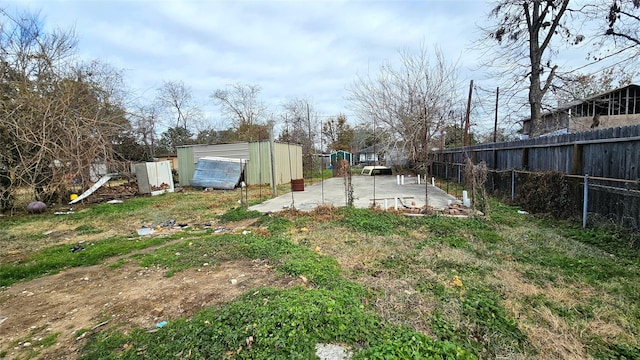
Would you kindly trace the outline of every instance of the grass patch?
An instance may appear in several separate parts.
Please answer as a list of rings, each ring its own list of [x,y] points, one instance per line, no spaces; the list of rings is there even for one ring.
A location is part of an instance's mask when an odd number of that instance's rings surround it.
[[[81,210],[73,214],[66,215],[65,218],[71,221],[78,221],[86,219],[98,218],[105,219],[117,219],[126,216],[134,216],[149,207],[156,205],[161,198],[160,197],[169,198],[168,194],[164,194],[159,197],[137,197],[132,199],[129,199],[120,204],[110,204],[104,203],[95,205]]]
[[[588,304],[578,304],[570,306],[551,301],[544,294],[528,295],[524,297],[523,302],[525,306],[537,309],[545,307],[549,309],[558,316],[568,321],[576,321],[577,319],[588,320],[593,318],[593,308]]]
[[[640,260],[640,234],[634,233],[616,228],[606,227],[601,227],[584,229],[574,224],[563,222],[561,226],[557,226],[561,233],[569,238],[579,241],[585,244],[593,245],[606,252],[615,256],[633,260]],[[549,224],[552,226],[556,224]]]
[[[278,215],[263,215],[237,207],[238,192],[187,192],[77,209],[77,213],[58,217],[48,215],[1,219],[0,248],[11,250],[2,255],[14,264],[0,264],[0,286],[60,271],[66,267],[98,264],[108,258],[159,244],[163,247],[113,262],[113,269],[135,260],[142,266],[163,266],[168,276],[185,269],[240,259],[262,259],[283,274],[306,279],[305,286],[286,290],[269,288],[253,289],[231,303],[202,311],[189,318],[169,319],[169,325],[150,333],[144,328],[121,334],[116,326],[91,335],[83,358],[313,358],[315,342],[338,342],[352,347],[354,359],[457,358],[509,358],[639,358],[640,328],[640,264],[635,235],[605,228],[583,229],[570,223],[518,214],[518,208],[491,201],[489,217],[463,219],[440,216],[407,217],[391,212],[349,208],[333,209],[328,207],[307,213],[291,211]],[[130,232],[141,224],[156,224],[171,218],[189,224],[242,221],[255,218],[245,236],[237,233],[213,234],[210,230],[186,231],[164,238],[128,236],[116,231],[120,228]],[[85,249],[71,254],[71,245],[55,245],[75,236],[83,236]],[[108,231],[111,239],[95,241],[90,237]],[[437,342],[422,334],[435,335]]]
[[[30,344],[27,348],[28,350],[25,354],[25,359],[32,359],[38,357],[43,350],[52,346],[56,343],[60,334],[59,332],[54,332],[47,335],[43,337],[36,337],[37,332],[41,331],[45,328],[41,327],[42,328],[33,329],[29,336],[25,338],[19,340],[13,341],[12,346],[20,346],[24,347],[24,344],[28,342]],[[0,358],[4,358],[9,352],[4,351],[0,354]]]
[[[494,199],[490,199],[489,203],[489,207],[491,210],[489,216],[491,223],[498,226],[502,226],[511,227],[511,228],[520,226],[526,222],[530,217],[529,215],[518,214],[519,207],[515,206],[511,206],[501,202],[497,201]]]
[[[219,220],[224,223],[231,222],[260,217],[261,213],[258,211],[252,210],[248,210],[243,207],[238,207],[230,210],[223,214],[218,217]]]
[[[295,245],[280,237],[262,237],[251,234],[244,235],[238,234],[223,234],[215,236],[207,236],[200,238],[187,240],[163,247],[149,254],[143,254],[136,257],[142,266],[146,267],[157,266],[165,267],[168,271],[166,276],[171,276],[177,272],[188,268],[202,266],[204,262],[212,265],[224,261],[247,258],[252,259],[262,258],[274,261],[292,252]]]
[[[496,292],[486,288],[472,287],[462,291],[454,289],[445,291],[439,290],[437,292],[444,304],[453,302],[459,310],[462,318],[457,319],[447,314],[444,307],[437,309],[431,321],[431,328],[439,339],[466,345],[482,358],[495,358],[505,352],[505,350],[515,353],[525,353],[529,347],[527,336],[520,331],[515,321],[506,311],[502,305],[499,297]]]
[[[552,230],[543,228],[539,228],[525,232],[523,237],[516,239],[517,245],[509,249],[512,257],[520,263],[538,266],[548,271],[558,273],[574,281],[583,281],[592,285],[618,284],[617,293],[635,302],[640,301],[640,283],[631,279],[640,277],[640,268],[637,261],[630,255],[620,257],[604,252],[597,247],[587,245],[569,238],[562,237]]]
[[[342,283],[338,265],[335,259],[319,254],[304,247],[292,243],[287,239],[278,236],[264,237],[251,234],[244,235],[238,234],[225,234],[221,235],[190,240],[166,246],[150,254],[144,254],[137,257],[142,267],[160,266],[167,268],[167,276],[171,276],[177,272],[190,268],[202,266],[205,262],[211,265],[225,261],[241,259],[265,259],[277,264],[276,268],[285,273],[294,276],[303,275],[316,286],[331,288]]]
[[[408,220],[402,215],[390,212],[385,212],[366,209],[362,209],[351,207],[339,208],[338,213],[344,216],[340,222],[350,227],[354,230],[374,235],[390,235],[395,233],[402,228],[408,224]]]
[[[261,217],[259,221],[259,225],[266,227],[270,234],[275,235],[283,235],[289,232],[293,226],[293,222],[290,220],[280,216],[266,215]]]
[[[95,228],[91,225],[88,225],[84,224],[86,225],[81,225],[75,228],[76,233],[79,235],[87,235],[98,234],[103,232],[103,230]]]
[[[262,359],[309,359],[315,357],[315,344],[321,342],[337,342],[351,345],[357,350],[361,348],[367,349],[360,355],[356,354],[355,359],[379,358],[392,359],[405,359],[404,355],[419,352],[426,358],[474,359],[470,353],[451,343],[434,341],[408,328],[394,328],[384,323],[368,310],[358,296],[361,292],[333,290],[296,288],[285,290],[264,288],[247,293],[239,299],[218,309],[206,309],[187,319],[180,319],[170,323],[155,333],[150,333],[141,329],[133,331],[128,337],[116,332],[102,333],[89,342],[81,359],[122,359],[187,357],[203,359],[213,358]],[[393,353],[383,357],[384,351],[392,349]]]
[[[184,234],[178,234],[164,237],[132,238],[114,237],[105,240],[82,244],[83,250],[71,252],[72,245],[60,245],[47,248],[32,255],[23,262],[16,264],[0,264],[0,287],[8,286],[18,282],[56,273],[66,268],[95,265],[110,257],[125,254],[152,246],[159,245],[171,240],[184,236]]]

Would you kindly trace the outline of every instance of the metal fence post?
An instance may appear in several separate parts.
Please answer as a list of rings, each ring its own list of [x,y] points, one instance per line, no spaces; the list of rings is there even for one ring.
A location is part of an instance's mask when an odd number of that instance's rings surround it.
[[[511,200],[514,201],[515,191],[515,169],[512,169],[511,180]]]
[[[587,219],[588,199],[588,174],[585,174],[584,179],[583,200],[583,219],[582,224],[585,229],[587,224]]]

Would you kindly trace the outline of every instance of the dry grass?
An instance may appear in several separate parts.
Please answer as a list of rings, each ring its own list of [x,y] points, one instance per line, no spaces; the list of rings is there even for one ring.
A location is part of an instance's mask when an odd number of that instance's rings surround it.
[[[567,299],[566,295],[569,291],[550,287],[542,288],[528,282],[514,269],[503,269],[493,274],[506,289],[507,298],[504,302],[505,308],[511,312],[521,328],[527,335],[529,340],[538,352],[538,359],[583,359],[588,357],[581,341],[571,330],[563,318],[555,314],[547,307],[543,305],[533,309],[523,304],[523,299],[527,297],[555,293],[554,300]]]
[[[310,215],[313,219],[307,229],[294,231],[291,236],[293,241],[319,250],[324,254],[336,258],[347,276],[376,293],[375,310],[386,320],[398,325],[408,325],[427,335],[435,336],[429,324],[436,310],[451,325],[462,328],[475,326],[462,314],[461,302],[453,297],[447,301],[431,293],[416,291],[417,283],[425,280],[440,285],[450,293],[458,292],[463,297],[468,286],[499,289],[502,299],[501,304],[525,335],[534,350],[521,352],[509,348],[495,349],[497,358],[519,359],[523,358],[546,359],[581,359],[590,358],[588,338],[596,337],[609,344],[622,342],[633,344],[638,340],[633,333],[633,327],[617,307],[617,300],[608,295],[605,289],[599,289],[575,278],[567,279],[547,267],[519,262],[511,255],[527,247],[536,246],[537,240],[572,257],[602,257],[608,254],[578,242],[562,238],[550,230],[531,227],[497,229],[507,241],[497,245],[480,242],[464,235],[467,247],[454,247],[440,242],[417,250],[416,245],[431,236],[425,229],[411,231],[408,235],[374,236],[337,226],[337,218],[331,209],[323,209]],[[411,260],[402,264],[408,271],[380,266],[387,259]],[[457,275],[464,285],[459,288],[453,283],[452,275]],[[524,273],[544,275],[539,279],[531,280]],[[545,280],[544,274],[549,274],[549,279]]]
[[[173,218],[178,223],[185,223],[196,227],[208,223],[216,223],[216,216],[237,205],[240,198],[240,191],[226,191],[206,192],[195,190],[186,190],[180,193],[166,194],[149,199],[142,198],[125,200],[123,204],[104,204],[99,206],[109,206],[127,208],[129,201],[149,201],[149,206],[139,206],[115,215],[99,213],[95,214],[96,205],[77,204],[72,207],[74,215],[54,215],[51,208],[49,214],[5,216],[0,218],[0,261],[13,262],[26,258],[32,253],[54,245],[96,241],[115,236],[129,236],[135,234],[137,229],[144,225],[155,225]],[[259,187],[249,190],[249,201],[257,200],[259,196]],[[91,229],[92,231],[76,231],[80,226]],[[10,226],[2,226],[3,221],[11,222]],[[68,211],[68,207],[60,210]]]
[[[487,338],[500,332],[500,328],[467,335],[478,336],[478,342],[493,346],[491,357],[505,359],[583,359],[591,357],[594,337],[605,346],[611,344],[634,344],[640,342],[637,319],[630,319],[627,311],[634,308],[615,291],[628,284],[614,280],[593,283],[578,275],[565,275],[561,266],[546,266],[546,252],[564,256],[568,259],[609,259],[610,255],[598,249],[564,237],[549,227],[539,227],[528,223],[512,226],[490,225],[499,235],[499,239],[485,242],[472,233],[476,229],[481,235],[486,228],[473,229],[473,223],[458,228],[447,223],[450,233],[439,238],[427,227],[407,229],[385,236],[356,231],[339,223],[346,214],[330,206],[322,206],[311,212],[287,211],[278,214],[291,220],[295,226],[287,233],[291,241],[338,260],[345,277],[360,284],[372,292],[374,309],[382,318],[394,324],[410,326],[427,335],[437,337],[437,328],[431,329],[433,317],[439,316],[456,329],[469,329],[479,327],[465,312],[464,297],[476,291],[478,296],[485,295],[482,291],[492,291],[496,296],[498,305],[526,336],[532,349],[519,349],[507,340]],[[142,224],[154,224],[171,218],[194,226],[216,222],[216,216],[238,205],[240,191],[205,192],[189,190],[179,194],[169,194],[159,197],[149,204],[121,217],[98,217],[82,216],[81,221],[74,221],[67,217],[38,216],[36,221],[19,222],[0,233],[1,259],[23,255],[44,247],[63,242],[92,241],[115,235],[128,235]],[[252,188],[249,192],[249,203],[267,195],[270,189]],[[80,234],[76,229],[81,224],[103,231],[95,234]],[[233,227],[242,228],[252,225],[252,219]],[[90,212],[90,208],[78,207],[78,213]],[[540,256],[544,261],[531,260],[531,256]],[[253,227],[252,231],[261,235],[263,230]],[[455,284],[454,275],[461,283]]]

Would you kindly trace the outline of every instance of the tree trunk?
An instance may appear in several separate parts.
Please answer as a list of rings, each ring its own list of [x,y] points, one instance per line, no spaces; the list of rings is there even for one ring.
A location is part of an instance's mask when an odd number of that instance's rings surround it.
[[[534,2],[531,16],[528,16],[529,44],[529,55],[531,62],[531,69],[529,93],[529,100],[531,116],[529,134],[532,137],[537,135],[540,119],[542,95],[541,84],[541,62],[542,54],[539,42],[539,27],[540,15],[539,2]],[[529,12],[527,5],[525,5],[525,11]]]

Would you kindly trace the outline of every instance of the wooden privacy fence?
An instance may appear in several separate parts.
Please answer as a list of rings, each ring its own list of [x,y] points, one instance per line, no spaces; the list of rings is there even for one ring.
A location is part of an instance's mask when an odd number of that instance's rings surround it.
[[[508,142],[477,145],[463,148],[447,149],[433,154],[431,174],[459,182],[463,181],[464,161],[468,157],[476,164],[484,161],[490,170],[486,186],[489,191],[498,192],[510,197],[514,202],[526,207],[533,205],[527,203],[535,200],[531,193],[545,197],[538,200],[550,203],[561,201],[566,203],[561,205],[566,211],[565,215],[582,215],[583,225],[587,224],[588,217],[594,219],[601,218],[615,222],[623,227],[636,230],[640,229],[640,175],[638,167],[640,163],[640,125],[625,127]],[[557,172],[563,174],[561,183],[556,184],[556,192],[543,193],[535,183],[539,178],[533,180],[533,184],[528,183],[533,174],[539,174],[545,172]],[[554,196],[562,186],[564,193],[560,196]]]
[[[502,170],[555,171],[567,174],[582,175],[588,174],[594,176],[617,179],[636,180],[640,179],[640,171],[638,167],[640,160],[640,125],[605,129],[594,131],[536,138],[507,142],[476,145],[462,148],[446,149],[432,154],[435,163],[462,164],[468,156],[476,164],[484,161],[491,170]]]

